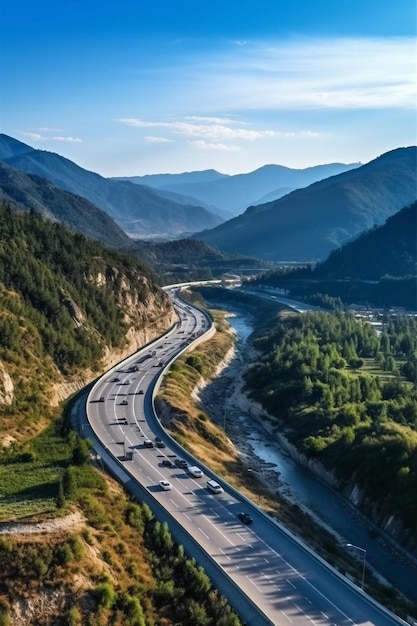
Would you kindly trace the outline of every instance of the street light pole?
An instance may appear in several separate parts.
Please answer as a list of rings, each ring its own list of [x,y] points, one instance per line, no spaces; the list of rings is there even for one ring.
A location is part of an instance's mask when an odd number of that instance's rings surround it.
[[[363,558],[362,580],[361,587],[363,591],[364,588],[365,573],[366,567],[366,558],[367,550],[363,548],[347,542],[346,547],[353,548],[363,553]]]

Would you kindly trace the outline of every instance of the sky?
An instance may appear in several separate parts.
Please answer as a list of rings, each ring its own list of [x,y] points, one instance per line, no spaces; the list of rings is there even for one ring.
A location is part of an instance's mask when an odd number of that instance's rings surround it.
[[[393,149],[417,144],[416,87],[417,48],[416,44],[417,0],[107,0],[2,0],[0,11],[0,131],[35,148],[58,153],[82,167],[107,177],[183,172],[214,169],[225,174],[247,173],[270,163],[300,168],[327,163],[366,163]]]

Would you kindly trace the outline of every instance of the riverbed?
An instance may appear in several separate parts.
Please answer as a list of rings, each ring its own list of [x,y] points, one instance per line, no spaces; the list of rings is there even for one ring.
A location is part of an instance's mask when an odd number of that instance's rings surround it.
[[[229,322],[236,334],[235,356],[214,382],[201,391],[200,400],[203,407],[213,420],[221,425],[246,462],[249,471],[259,472],[265,482],[271,485],[271,490],[290,502],[296,504],[335,536],[340,545],[353,544],[354,548],[345,547],[360,559],[366,558],[366,568],[372,568],[375,574],[413,601],[417,603],[417,567],[413,560],[352,506],[348,501],[293,459],[283,445],[262,427],[259,412],[247,399],[242,390],[244,369],[253,356],[249,338],[253,330],[252,318],[242,310],[228,304],[227,309],[230,313]],[[220,307],[217,303],[217,308],[225,308],[224,301]]]

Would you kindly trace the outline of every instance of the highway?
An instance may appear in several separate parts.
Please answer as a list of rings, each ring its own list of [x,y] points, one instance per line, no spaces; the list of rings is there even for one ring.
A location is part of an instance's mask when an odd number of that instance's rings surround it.
[[[171,527],[177,525],[186,531],[216,565],[215,585],[224,577],[233,583],[235,594],[227,599],[244,620],[241,599],[243,595],[257,617],[248,622],[249,626],[280,625],[314,626],[323,625],[359,625],[391,626],[404,623],[370,599],[361,589],[333,570],[301,542],[225,482],[218,478],[200,461],[190,456],[163,430],[154,412],[153,398],[164,370],[176,357],[210,330],[210,322],[204,313],[177,298],[177,290],[169,290],[180,319],[177,326],[151,345],[133,355],[100,378],[89,393],[86,404],[89,434],[117,463],[123,482],[133,481],[167,513]],[[179,457],[202,469],[203,477],[195,478],[186,470],[174,464]],[[209,478],[215,478],[224,488],[223,493],[213,494],[207,490],[206,483]],[[249,525],[243,524],[238,517],[239,512],[248,512],[254,521]],[[161,490],[160,480],[168,481],[173,488],[168,491]],[[172,467],[166,466],[168,460],[174,462]]]

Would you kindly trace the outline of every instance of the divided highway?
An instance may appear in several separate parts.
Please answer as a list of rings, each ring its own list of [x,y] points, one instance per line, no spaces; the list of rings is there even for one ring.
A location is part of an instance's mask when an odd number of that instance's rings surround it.
[[[168,290],[178,313],[179,323],[170,332],[108,372],[94,385],[88,396],[85,408],[86,420],[81,426],[113,473],[130,489],[140,494],[168,519],[174,536],[187,538],[187,551],[195,549],[197,560],[203,564],[217,587],[228,596],[229,602],[250,626],[291,625],[304,626],[333,625],[342,626],[359,625],[392,626],[404,623],[372,600],[357,587],[333,570],[303,544],[234,489],[217,477],[200,461],[190,456],[163,430],[154,412],[153,398],[164,370],[177,356],[210,330],[211,323],[204,313],[180,300],[177,289]],[[179,458],[202,470],[202,477],[196,478],[185,468],[176,466]],[[214,478],[225,490],[217,494],[207,491],[206,482]],[[250,514],[252,524],[244,524],[238,516],[241,512]],[[161,481],[168,482],[171,488],[165,491],[160,485]]]

